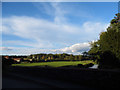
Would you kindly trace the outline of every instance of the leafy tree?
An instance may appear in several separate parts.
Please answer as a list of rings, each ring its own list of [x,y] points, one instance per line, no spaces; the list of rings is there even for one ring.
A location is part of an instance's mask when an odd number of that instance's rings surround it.
[[[109,51],[113,53],[113,55],[114,53],[116,57],[120,59],[120,38],[119,40],[120,36],[120,24],[119,20],[120,14],[116,14],[117,18],[116,16],[115,19],[112,20],[110,25],[111,26],[107,28],[107,31],[100,34],[100,38],[99,43],[100,47],[98,48],[100,48],[102,52]],[[112,21],[115,20],[117,21],[113,23]]]
[[[103,63],[107,65],[107,64],[110,65],[109,62],[111,62],[112,61],[113,62],[112,59],[116,62],[116,60],[119,62],[120,62],[120,14],[118,13],[118,14],[116,14],[116,17],[113,20],[111,20],[110,26],[107,29],[105,32],[101,32],[99,40],[93,43],[91,43],[91,48],[90,51],[88,52],[90,55],[93,55],[96,56],[99,61],[98,61],[100,64],[101,62],[106,62],[105,59],[103,59],[103,56],[105,56],[106,59],[107,59],[107,56],[109,57],[108,55],[111,55],[112,54],[115,55],[116,58],[109,59],[109,61],[107,61],[107,63]],[[106,52],[107,52],[107,56],[105,56]],[[109,51],[109,54],[108,54],[108,51]],[[100,59],[103,59],[103,60],[100,60]],[[119,58],[117,59],[117,58]],[[112,63],[111,63],[112,64]]]
[[[119,61],[118,63],[118,58],[115,57],[117,56],[110,51],[106,51],[102,53],[101,52],[100,59],[98,59],[99,63],[99,68],[118,68],[119,67],[120,69]]]
[[[42,61],[46,61],[49,60],[47,61],[56,60],[81,60],[82,59],[82,55],[77,55],[62,53],[64,54],[46,54],[40,53],[42,54],[33,54],[27,57],[28,60],[32,59],[33,61],[34,59],[34,62]],[[85,57],[88,58],[88,56]],[[86,54],[87,56],[87,51]]]
[[[84,57],[87,57],[88,55],[88,51],[87,53],[86,51],[82,53]]]
[[[79,58],[76,54],[74,59],[77,60],[79,59],[77,58]]]
[[[21,56],[20,62],[23,62],[24,60],[23,56],[22,58]]]
[[[71,54],[69,58],[70,60],[74,60],[74,56]]]

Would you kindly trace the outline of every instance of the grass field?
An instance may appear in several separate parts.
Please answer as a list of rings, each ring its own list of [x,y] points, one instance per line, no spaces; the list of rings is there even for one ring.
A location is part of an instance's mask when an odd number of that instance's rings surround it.
[[[12,64],[12,66],[44,66],[57,67],[66,66],[71,65],[75,66],[79,64],[83,64],[84,65],[89,63],[93,63],[93,64],[95,63],[91,60],[87,61],[62,61],[50,62],[46,62],[32,63],[26,63],[16,64]]]

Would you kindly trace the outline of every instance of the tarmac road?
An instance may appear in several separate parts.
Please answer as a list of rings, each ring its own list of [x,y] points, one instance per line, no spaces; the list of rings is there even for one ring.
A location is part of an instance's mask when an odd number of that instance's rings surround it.
[[[39,84],[38,84],[31,82],[20,80],[15,79],[17,78],[4,77],[3,80],[3,88],[45,88],[46,86]]]
[[[25,74],[17,73],[6,73],[3,75],[2,84],[2,88],[4,89],[19,88],[34,88],[32,89],[37,88],[80,88],[82,90],[93,90],[95,89],[84,87],[83,86],[76,84],[72,84],[74,83],[63,81],[65,82],[58,80],[56,80],[44,77],[39,77],[33,76],[35,77],[26,74],[25,76]]]
[[[2,85],[3,89],[8,88],[8,89],[12,89],[21,88],[26,90],[26,88],[30,89],[31,88],[35,89],[46,88],[78,88],[82,90],[86,90],[111,89],[115,89],[119,88],[120,76],[120,71],[118,70],[107,70],[87,69],[71,68],[67,68],[63,67],[61,68],[43,67],[9,67],[8,69],[4,70],[2,71],[4,71],[2,79]]]

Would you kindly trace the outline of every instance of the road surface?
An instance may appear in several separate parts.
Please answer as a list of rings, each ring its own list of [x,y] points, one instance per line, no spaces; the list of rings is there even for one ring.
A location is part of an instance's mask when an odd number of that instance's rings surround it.
[[[12,88],[34,88],[32,89],[37,88],[79,88],[83,90],[94,90],[94,89],[81,86],[82,85],[71,83],[73,82],[62,81],[49,78],[44,77],[32,76],[27,74],[23,74],[16,72],[18,73],[5,73],[3,76],[3,80],[2,87],[3,89],[7,88],[11,89]]]

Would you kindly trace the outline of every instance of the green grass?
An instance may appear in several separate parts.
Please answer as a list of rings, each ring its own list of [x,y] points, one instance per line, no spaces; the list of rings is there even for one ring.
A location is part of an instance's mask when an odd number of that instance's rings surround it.
[[[93,64],[95,63],[91,60],[87,61],[62,61],[50,62],[46,62],[32,63],[26,63],[16,64],[12,64],[12,66],[47,66],[45,65],[52,67],[58,67],[70,65],[77,66],[75,65],[81,64],[86,65],[84,64],[93,63]]]

